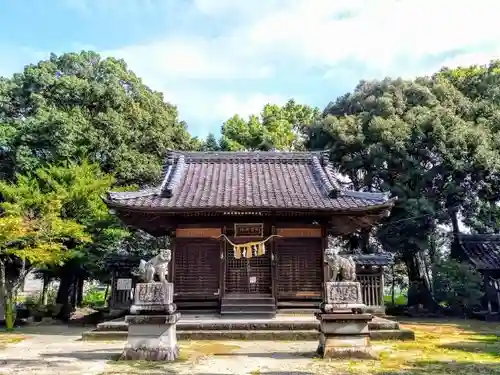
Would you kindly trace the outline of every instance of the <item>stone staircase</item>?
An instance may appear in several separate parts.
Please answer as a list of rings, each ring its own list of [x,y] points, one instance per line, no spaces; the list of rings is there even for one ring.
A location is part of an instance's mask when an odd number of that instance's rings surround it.
[[[274,318],[269,319],[244,317],[240,318],[229,318],[222,316],[187,315],[181,318],[177,325],[177,335],[179,340],[289,340],[314,341],[319,339],[319,325],[317,320],[311,315],[294,316],[290,315],[278,315]],[[374,340],[414,340],[415,336],[413,331],[400,328],[398,322],[376,317],[369,323],[370,337]],[[123,319],[115,320],[98,324],[95,330],[85,332],[82,336],[82,340],[125,340],[127,336],[127,325]]]
[[[244,317],[249,316],[255,318],[261,318],[272,317],[276,315],[276,306],[275,299],[269,296],[246,296],[230,295],[223,298],[221,302],[221,308],[220,313],[222,316],[239,317]]]

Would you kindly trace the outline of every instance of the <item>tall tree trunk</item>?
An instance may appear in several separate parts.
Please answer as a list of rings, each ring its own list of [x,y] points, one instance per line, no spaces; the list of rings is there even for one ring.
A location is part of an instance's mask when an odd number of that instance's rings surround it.
[[[83,277],[79,277],[78,279],[77,286],[77,293],[76,306],[81,307],[82,307],[83,303],[84,291],[84,281],[85,281]]]
[[[408,306],[422,306],[426,309],[433,312],[438,310],[439,306],[432,296],[428,278],[426,276],[424,270],[424,266],[419,258],[418,254],[408,254],[403,256],[403,260],[408,270],[409,283],[408,302]]]
[[[69,301],[71,290],[71,286],[73,277],[72,275],[67,273],[68,272],[64,272],[61,276],[59,285],[56,299],[56,303],[64,305],[69,303]]]
[[[56,301],[56,303],[61,305],[59,312],[55,318],[65,321],[69,320],[71,314],[73,310],[73,307],[70,300],[73,295],[73,290],[75,275],[75,271],[71,264],[66,264],[63,268],[60,280]]]
[[[70,302],[70,304],[73,310],[76,306],[77,301],[78,285],[78,278],[73,278],[73,281],[71,285]]]
[[[17,290],[24,280],[25,273],[24,272],[24,265],[20,274],[19,279],[15,280],[10,280],[7,273],[7,268],[5,262],[0,261],[0,297],[1,299],[0,303],[3,307],[2,315],[5,321],[5,325],[7,330],[13,330],[16,318],[16,310],[15,305]]]
[[[41,297],[40,301],[43,306],[46,306],[48,303],[48,287],[50,283],[50,277],[48,273],[44,271],[43,276],[43,283]]]
[[[460,233],[459,223],[458,216],[458,212],[455,208],[454,210],[449,210],[450,219],[451,219],[453,238],[452,236],[452,240],[450,252],[450,257],[454,259],[460,259],[461,255],[460,243],[459,242],[458,236]]]
[[[16,317],[16,313],[14,303],[14,296],[15,294],[12,288],[8,287],[7,287],[5,291],[4,298],[4,305],[5,325],[7,330],[9,331],[14,329],[14,325]]]
[[[6,267],[4,262],[0,260],[0,321],[4,321],[6,318],[5,310],[6,308],[6,291],[7,287],[6,282]]]

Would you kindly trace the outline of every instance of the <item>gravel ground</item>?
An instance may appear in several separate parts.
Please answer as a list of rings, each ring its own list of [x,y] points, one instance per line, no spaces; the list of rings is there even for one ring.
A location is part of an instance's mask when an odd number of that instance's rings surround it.
[[[20,343],[10,344],[0,352],[0,374],[18,375],[25,374],[47,375],[52,374],[77,375],[160,374],[191,375],[262,374],[273,375],[298,374],[302,375],[313,374],[309,369],[316,361],[312,359],[317,343],[313,342],[289,342],[245,341],[215,342],[205,341],[181,343],[181,361],[167,364],[155,362],[146,363],[113,361],[123,349],[124,342],[99,342],[79,341],[82,329],[52,326],[23,329],[19,333],[25,334],[29,337]]]

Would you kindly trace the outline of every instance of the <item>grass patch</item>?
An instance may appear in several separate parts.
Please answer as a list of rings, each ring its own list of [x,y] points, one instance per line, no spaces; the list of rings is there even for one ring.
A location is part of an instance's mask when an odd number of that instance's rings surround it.
[[[380,344],[386,347],[380,353],[379,360],[361,361],[315,361],[313,366],[316,370],[336,374],[396,375],[440,375],[444,374],[465,375],[500,375],[500,324],[472,321],[456,321],[452,322],[434,321],[415,322],[402,323],[402,327],[414,330],[416,334],[416,341],[394,342],[374,342],[375,347]]]
[[[317,374],[344,375],[350,374],[377,375],[441,375],[445,374],[462,375],[500,375],[500,324],[476,321],[454,320],[408,320],[401,323],[402,327],[414,330],[416,334],[416,341],[379,341],[373,342],[374,349],[379,352],[379,360],[339,360],[325,361],[314,356],[314,352],[304,353],[292,348],[283,357],[275,356],[290,372]],[[239,346],[227,341],[186,341],[180,343],[181,357],[177,362],[171,363],[137,362],[112,362],[103,375],[113,375],[124,374],[128,375],[191,374],[197,373],[198,359],[209,357],[218,361],[225,361],[224,357],[238,351],[238,355],[245,356]],[[245,361],[255,361],[254,370],[248,373],[255,375],[276,371],[259,369],[260,355],[251,355]],[[275,349],[271,349],[269,353],[262,353],[263,358],[272,357]],[[290,363],[302,358],[297,368]],[[289,343],[279,341],[275,345],[289,345]],[[253,342],[252,345],[259,346],[259,342]]]
[[[15,334],[10,333],[0,332],[0,350],[5,349],[9,344],[13,344],[21,342],[26,339],[27,339],[27,337],[23,335]]]
[[[401,294],[396,296],[395,295],[394,304],[392,302],[392,296],[388,295],[385,295],[384,298],[384,303],[387,305],[402,306],[406,306],[407,304],[407,298],[406,296]]]

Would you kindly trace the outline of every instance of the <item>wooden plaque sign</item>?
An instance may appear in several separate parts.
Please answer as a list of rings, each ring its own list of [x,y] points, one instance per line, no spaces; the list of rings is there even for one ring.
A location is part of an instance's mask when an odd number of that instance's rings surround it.
[[[258,223],[252,224],[253,223],[245,224],[235,223],[234,226],[234,236],[237,237],[263,237],[263,225],[262,223]]]
[[[118,280],[117,278],[116,289],[117,290],[131,290],[132,288],[132,279],[128,278],[119,278]]]

